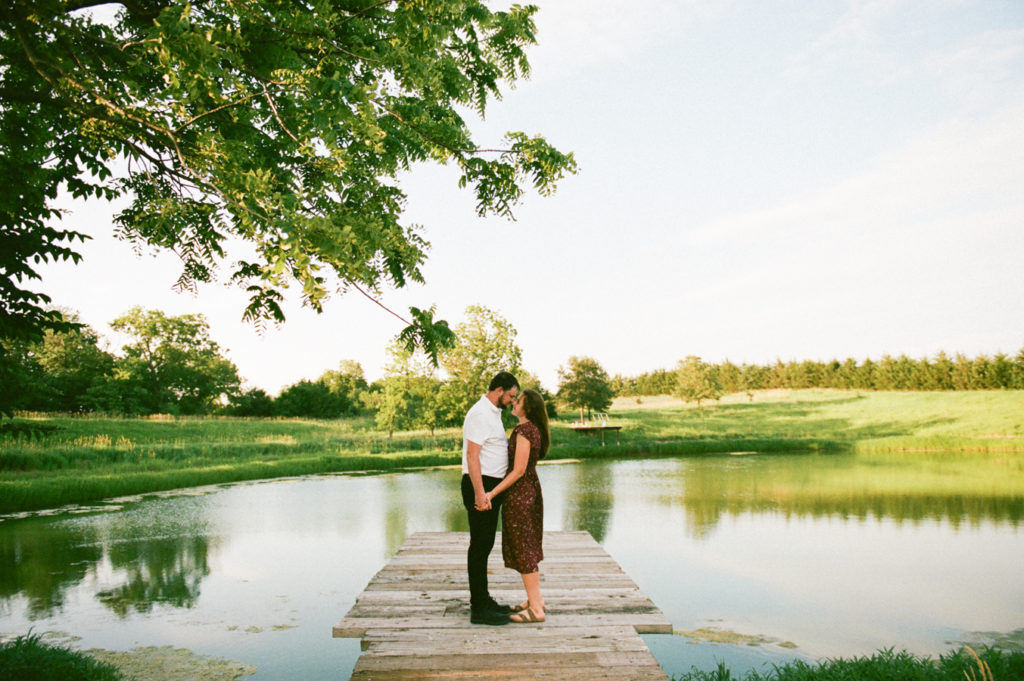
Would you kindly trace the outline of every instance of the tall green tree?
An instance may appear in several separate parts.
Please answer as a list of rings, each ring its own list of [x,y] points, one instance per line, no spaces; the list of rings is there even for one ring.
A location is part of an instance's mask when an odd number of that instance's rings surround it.
[[[402,423],[406,420],[409,410],[408,397],[408,382],[405,378],[398,376],[385,377],[381,382],[380,390],[374,393],[373,405],[375,409],[375,422],[377,427],[387,431],[389,440],[393,439],[393,434],[395,430],[402,427]]]
[[[240,383],[236,367],[222,355],[218,344],[209,337],[209,324],[202,315],[167,316],[163,312],[136,307],[111,323],[111,329],[128,335],[131,341],[123,347],[124,358],[117,360],[115,374],[119,381],[141,392],[143,409],[150,412],[206,413],[221,400],[238,391]]]
[[[0,341],[6,356],[6,371],[0,381],[0,408],[10,413],[15,409],[58,412],[77,412],[92,411],[95,407],[92,392],[110,378],[114,361],[114,357],[99,347],[100,338],[92,328],[80,323],[76,313],[57,310],[60,327],[46,329],[36,341]]]
[[[113,371],[114,357],[99,346],[100,338],[91,327],[81,324],[75,314],[65,314],[65,319],[74,326],[64,331],[46,330],[42,339],[31,347],[42,374],[42,380],[37,389],[42,392],[42,408],[52,411],[71,412],[90,411],[93,407],[89,396],[91,390],[100,385]]]
[[[532,389],[540,394],[544,401],[547,414],[550,420],[557,417],[557,406],[555,396],[548,391],[542,384],[540,379],[536,374],[524,369],[520,369],[515,373],[522,390]],[[502,413],[507,414],[513,419],[512,426],[516,425],[518,421],[512,416],[510,410]],[[610,382],[614,388],[614,378]]]
[[[558,399],[571,407],[580,409],[580,420],[584,421],[584,409],[589,413],[595,411],[602,412],[610,406],[615,395],[611,382],[606,371],[595,359],[589,357],[571,356],[564,367],[558,368]]]
[[[1013,364],[1013,370],[1011,373],[1011,383],[1007,387],[1015,389],[1024,389],[1024,348],[1022,348],[1015,357]]]
[[[367,390],[368,385],[365,379],[364,370],[359,362],[352,360],[344,360],[339,363],[338,369],[325,371],[317,381],[327,386],[334,400],[340,407],[340,415],[357,413],[360,395]]]
[[[953,376],[954,374],[954,364],[944,351],[940,351],[936,356],[934,361],[931,365],[931,374],[933,375],[934,389],[943,390],[951,390],[955,389]]]
[[[434,375],[434,368],[421,351],[411,350],[401,341],[396,341],[388,347],[388,363],[378,390],[371,394],[370,400],[375,410],[375,420],[378,427],[387,430],[389,439],[393,436],[394,431],[423,427],[433,432],[440,420],[436,396],[441,386],[440,382]]]
[[[454,346],[443,351],[440,357],[440,363],[448,377],[438,396],[440,423],[451,425],[461,425],[465,414],[475,401],[485,392],[492,377],[500,371],[519,372],[522,364],[522,350],[516,341],[517,331],[511,323],[495,311],[481,305],[472,305],[465,309],[466,319],[455,327],[457,341]]]
[[[536,42],[533,5],[492,12],[482,0],[418,0],[414,2],[322,0],[312,3],[265,0],[147,0],[104,3],[97,0],[10,0],[0,5],[0,178],[10,190],[0,193],[2,333],[39,330],[49,324],[41,295],[20,287],[39,258],[79,258],[70,245],[81,233],[56,230],[54,201],[62,187],[78,198],[127,198],[128,206],[116,217],[116,233],[135,243],[173,250],[183,261],[178,286],[187,290],[212,279],[223,266],[250,294],[244,317],[254,321],[283,320],[282,290],[291,284],[300,286],[305,303],[319,311],[330,291],[354,288],[370,293],[420,280],[427,244],[419,229],[405,222],[400,177],[418,162],[454,164],[461,170],[460,185],[474,187],[478,213],[509,216],[528,184],[546,196],[566,173],[575,172],[575,161],[536,135],[509,131],[502,144],[478,145],[463,117],[470,110],[481,116],[503,87],[530,73],[525,49]],[[451,338],[449,329],[428,312],[413,310],[405,337],[434,355]],[[227,243],[238,239],[250,242],[254,256],[229,264]],[[117,5],[116,17],[100,20],[88,9],[101,5]]]
[[[738,392],[743,388],[743,378],[741,369],[726,358],[723,363],[714,367],[716,379],[720,385],[722,390],[725,394],[730,394]]]
[[[952,389],[960,391],[970,390],[974,387],[973,362],[962,353],[956,353],[951,373]]]
[[[44,224],[46,219],[57,217],[56,209],[48,209],[19,221],[12,218],[25,202],[41,199],[29,188],[24,188],[26,178],[10,167],[9,154],[18,153],[0,135],[0,181],[6,189],[0,192],[0,387],[0,415],[10,416],[22,396],[21,391],[32,384],[27,379],[26,351],[30,344],[41,342],[46,332],[61,333],[73,331],[76,327],[58,310],[50,306],[52,299],[45,294],[27,289],[28,281],[40,279],[37,269],[41,263],[59,260],[80,261],[80,255],[67,247],[76,239],[85,240],[85,235],[69,230],[58,230]],[[0,127],[4,126],[5,90],[0,84]],[[5,76],[4,60],[0,56],[0,82]]]
[[[682,398],[687,402],[696,401],[699,410],[703,400],[719,399],[722,394],[721,387],[715,377],[710,365],[702,361],[700,357],[691,355],[680,361],[677,366],[677,378],[676,395]]]
[[[41,383],[41,372],[37,362],[29,350],[29,343],[22,340],[0,339],[0,391],[0,416],[12,416],[15,410],[33,408],[32,403],[36,396],[36,386]]]

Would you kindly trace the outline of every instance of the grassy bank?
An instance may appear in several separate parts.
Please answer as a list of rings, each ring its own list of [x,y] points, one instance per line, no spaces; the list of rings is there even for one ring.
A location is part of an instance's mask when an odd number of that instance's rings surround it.
[[[852,679],[934,681],[1018,681],[1024,678],[1024,652],[1006,652],[990,649],[976,653],[968,647],[942,656],[937,660],[926,657],[919,657],[907,652],[882,651],[870,657],[829,660],[816,664],[799,661],[774,666],[767,672],[752,671],[744,676],[734,676],[724,664],[709,672],[697,670],[685,675],[675,677],[676,681],[848,681]]]
[[[63,646],[55,645],[44,642],[40,636],[29,634],[8,642],[0,643],[0,678],[21,681],[123,681],[125,677],[115,666],[99,661],[82,652]]]
[[[851,679],[880,679],[927,681],[1014,681],[1024,679],[1024,652],[986,649],[976,653],[969,647],[941,656],[937,659],[916,656],[907,652],[881,651],[872,656],[848,659],[832,659],[817,663],[798,661],[773,666],[770,671],[750,671],[744,677],[736,676],[722,663],[713,671],[695,670],[682,676],[674,677],[676,681],[847,681]],[[121,681],[127,677],[117,665],[96,659],[95,655],[119,660],[125,669],[134,669],[130,654],[97,651],[83,652],[63,646],[45,643],[38,636],[28,635],[0,644],[0,678],[30,681]],[[195,669],[191,664],[184,675],[178,665],[159,658],[144,667],[151,673],[159,673],[162,678],[193,678]],[[223,674],[210,674],[210,678],[238,678],[230,672]],[[159,650],[150,649],[147,653],[152,659]]]
[[[196,654],[189,650],[170,646],[136,648],[129,651],[94,649],[84,651],[56,641],[64,636],[50,634],[42,636],[29,633],[8,641],[0,641],[0,679],[15,681],[138,681],[142,680],[179,681],[236,681],[257,671],[254,667],[231,660]]]
[[[119,496],[208,484],[308,474],[351,471],[380,471],[459,463],[462,437],[459,429],[398,433],[391,439],[373,427],[372,419],[365,417],[329,421],[301,420],[206,418],[144,419],[31,415],[0,424],[0,513],[61,506]],[[667,398],[618,399],[610,411],[611,422],[623,426],[618,446],[614,434],[607,435],[608,446],[602,447],[599,437],[572,432],[567,426],[575,414],[553,422],[551,459],[637,456],[669,456],[732,452],[890,452],[935,451],[1024,454],[1024,391],[953,393],[858,393],[846,391],[803,390],[729,396],[702,409]]]

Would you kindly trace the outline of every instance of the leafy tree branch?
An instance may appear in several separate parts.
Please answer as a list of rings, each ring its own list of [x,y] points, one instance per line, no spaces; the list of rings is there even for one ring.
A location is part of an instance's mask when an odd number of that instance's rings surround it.
[[[468,107],[482,114],[504,85],[530,73],[524,49],[535,43],[534,5],[493,12],[480,0],[424,0],[414,3],[322,0],[314,5],[253,0],[156,1],[14,0],[0,9],[0,93],[12,93],[0,103],[0,173],[21,190],[0,201],[0,227],[38,232],[58,218],[50,205],[61,190],[87,198],[128,198],[128,207],[116,216],[116,233],[130,242],[170,249],[183,260],[178,288],[191,289],[224,271],[250,294],[242,317],[256,323],[283,321],[283,290],[298,285],[305,303],[320,311],[329,293],[355,286],[374,291],[419,280],[428,245],[419,227],[405,224],[399,174],[420,162],[455,163],[462,173],[459,185],[474,189],[478,213],[511,216],[527,185],[545,196],[576,166],[572,155],[560,152],[540,137],[512,131],[501,148],[476,143],[458,110]],[[413,308],[406,340],[427,345],[446,336],[431,312]],[[61,257],[75,233],[58,230],[24,257]],[[231,262],[225,243],[238,237],[255,245],[256,259]],[[116,18],[107,24],[82,11],[104,4],[120,5]]]

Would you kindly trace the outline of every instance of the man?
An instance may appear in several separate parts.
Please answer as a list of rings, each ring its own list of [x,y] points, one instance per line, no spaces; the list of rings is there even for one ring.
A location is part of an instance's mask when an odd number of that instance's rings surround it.
[[[468,578],[471,595],[471,622],[475,624],[501,625],[509,622],[510,607],[496,602],[488,592],[487,562],[494,544],[501,502],[501,494],[490,501],[485,495],[504,478],[508,463],[508,444],[500,413],[513,402],[519,390],[518,380],[509,372],[500,372],[491,380],[487,393],[467,412],[463,427],[463,448],[461,492],[469,520],[470,542],[467,557]]]

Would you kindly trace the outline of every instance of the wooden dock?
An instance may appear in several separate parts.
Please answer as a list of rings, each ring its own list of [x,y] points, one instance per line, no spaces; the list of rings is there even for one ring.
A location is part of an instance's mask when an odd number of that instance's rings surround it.
[[[594,424],[580,424],[570,424],[569,428],[576,432],[587,433],[599,432],[601,435],[601,444],[605,447],[605,433],[610,430],[616,432],[616,445],[621,444],[620,439],[620,432],[624,426],[620,425]]]
[[[545,532],[545,560],[540,564],[541,586],[547,608],[546,623],[496,626],[472,625],[469,619],[469,597],[466,569],[468,533],[424,532],[411,535],[391,561],[376,574],[346,616],[333,628],[333,637],[360,637],[364,652],[356,663],[351,680],[480,678],[512,680],[556,679],[565,680],[668,680],[665,674],[638,634],[642,633],[672,633],[672,625],[588,532]],[[489,565],[490,592],[500,603],[518,603],[525,599],[520,576],[501,563],[500,532]]]

